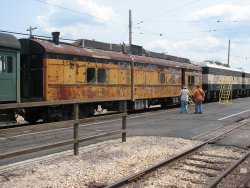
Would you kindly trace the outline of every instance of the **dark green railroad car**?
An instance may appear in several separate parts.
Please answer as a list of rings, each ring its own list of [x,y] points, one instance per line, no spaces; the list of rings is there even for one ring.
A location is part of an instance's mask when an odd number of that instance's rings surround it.
[[[20,102],[20,52],[21,46],[17,38],[16,38],[12,35],[7,34],[3,33],[0,33],[0,103],[13,102]]]

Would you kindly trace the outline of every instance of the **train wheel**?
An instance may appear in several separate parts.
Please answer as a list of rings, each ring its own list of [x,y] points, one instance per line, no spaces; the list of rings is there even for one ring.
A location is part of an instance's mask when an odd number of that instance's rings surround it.
[[[93,117],[95,112],[95,107],[94,109],[93,105],[80,105],[80,110],[79,108],[80,112],[80,118],[82,118]]]
[[[25,121],[26,121],[32,124],[37,122],[38,120],[43,118],[43,110],[40,108],[32,109],[34,108],[27,108],[29,109],[25,109],[24,116]]]
[[[64,121],[72,119],[73,115],[72,112],[73,110],[71,106],[70,105],[68,106],[64,106],[50,107],[46,108],[43,112],[43,121],[47,123],[52,122]]]

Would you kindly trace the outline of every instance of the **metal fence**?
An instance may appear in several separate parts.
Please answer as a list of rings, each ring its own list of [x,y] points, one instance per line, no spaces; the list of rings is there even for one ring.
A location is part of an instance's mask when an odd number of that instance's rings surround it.
[[[49,130],[53,128],[68,127],[73,127],[73,138],[71,139],[65,140],[58,142],[45,145],[41,145],[38,147],[34,147],[18,151],[2,153],[0,155],[0,159],[5,159],[17,156],[45,150],[72,144],[74,151],[74,155],[79,155],[79,143],[83,142],[98,138],[105,137],[117,134],[122,134],[122,142],[126,142],[126,123],[127,109],[127,105],[126,101],[121,100],[119,103],[119,113],[111,115],[107,115],[98,117],[79,119],[79,104],[86,103],[90,101],[84,101],[78,102],[80,101],[67,101],[63,104],[70,104],[74,105],[74,112],[73,110],[74,119],[72,120],[57,122],[42,124],[40,124],[29,126],[12,128],[1,130],[1,134],[9,133],[13,132],[33,130],[38,132],[44,130]],[[120,130],[115,130],[94,135],[86,137],[79,137],[79,124],[90,123],[88,122],[107,120],[116,119],[120,119],[118,118],[122,118],[122,126]],[[8,104],[0,105],[0,110],[5,109],[16,108],[16,105],[21,108],[22,107],[32,107],[31,103],[28,104],[24,103],[18,104]],[[61,102],[54,102],[50,103],[44,102],[35,103],[36,106],[48,106],[58,104],[58,105],[63,103]]]

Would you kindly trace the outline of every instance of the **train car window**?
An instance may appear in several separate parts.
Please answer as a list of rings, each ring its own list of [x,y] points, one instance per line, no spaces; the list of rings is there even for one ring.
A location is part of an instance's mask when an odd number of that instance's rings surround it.
[[[106,70],[102,68],[99,68],[97,71],[98,83],[105,83],[106,81]]]
[[[165,82],[165,73],[161,73],[160,76],[160,84],[164,84]]]
[[[0,73],[4,72],[5,68],[5,66],[4,68],[5,64],[3,60],[3,57],[5,56],[0,56]]]
[[[193,76],[188,76],[188,83],[190,84],[194,84],[195,82],[195,77]]]
[[[9,56],[0,56],[0,73],[13,73],[13,57]]]
[[[13,71],[13,58],[11,56],[7,56],[7,71],[8,73],[12,73]]]
[[[87,83],[95,83],[96,81],[96,76],[95,71],[96,73],[95,68],[87,68]]]

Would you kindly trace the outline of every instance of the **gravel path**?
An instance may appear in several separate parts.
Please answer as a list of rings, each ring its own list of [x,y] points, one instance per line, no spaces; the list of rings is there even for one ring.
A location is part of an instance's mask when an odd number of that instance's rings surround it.
[[[165,137],[151,137],[128,137],[126,142],[122,144],[121,139],[107,141],[89,146],[81,149],[79,156],[72,155],[73,151],[71,151],[69,155],[64,152],[58,155],[51,156],[45,160],[36,160],[29,162],[24,162],[25,166],[21,165],[16,166],[5,172],[0,175],[0,188],[25,188],[29,187],[36,188],[48,188],[65,188],[72,187],[76,188],[93,187],[102,187],[112,183],[128,175],[142,170],[154,164],[166,159],[175,154],[200,143],[201,142],[188,140],[179,138]],[[216,153],[221,152],[228,152],[229,155],[238,155],[242,154],[238,150],[220,147],[215,147],[217,149]],[[147,187],[155,187],[154,184],[149,183]],[[188,187],[185,184],[181,185],[179,184],[180,187]],[[178,175],[175,176],[175,181],[178,180]],[[166,179],[164,179],[166,185]]]

